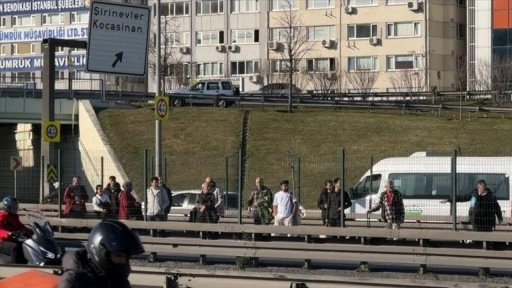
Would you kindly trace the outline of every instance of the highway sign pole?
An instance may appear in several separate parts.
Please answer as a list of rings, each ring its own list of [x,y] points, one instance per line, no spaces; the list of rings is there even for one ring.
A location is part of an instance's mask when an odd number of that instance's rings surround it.
[[[155,91],[157,96],[164,96],[161,92],[161,44],[161,23],[160,10],[161,0],[157,0],[156,5],[155,14],[157,18],[157,29],[155,43],[156,41],[156,57],[155,61],[156,67],[156,87]],[[156,119],[155,124],[155,175],[161,176],[161,160],[162,154],[161,149],[162,145],[161,132],[161,121]]]
[[[17,173],[15,169],[14,174],[14,197],[17,198]]]

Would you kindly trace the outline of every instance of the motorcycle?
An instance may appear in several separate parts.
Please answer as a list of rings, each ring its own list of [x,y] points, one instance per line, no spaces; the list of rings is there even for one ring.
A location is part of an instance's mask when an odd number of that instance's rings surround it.
[[[56,243],[51,226],[45,216],[36,212],[28,212],[27,215],[30,223],[25,225],[35,233],[30,238],[21,231],[15,231],[11,237],[21,244],[23,250],[23,254],[29,265],[36,265],[40,266],[47,265],[61,265],[62,258],[64,254],[62,248]]]

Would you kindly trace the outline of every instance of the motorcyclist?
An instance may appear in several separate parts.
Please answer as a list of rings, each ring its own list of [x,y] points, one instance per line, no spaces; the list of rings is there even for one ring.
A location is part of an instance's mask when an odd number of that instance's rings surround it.
[[[0,254],[10,256],[10,262],[14,263],[23,264],[28,263],[23,254],[22,243],[16,239],[21,236],[32,237],[33,231],[28,228],[20,221],[18,213],[19,205],[18,200],[12,196],[7,196],[2,200],[3,207],[0,211]]]
[[[58,288],[87,288],[91,287],[98,288],[127,288],[131,287],[128,277],[131,271],[129,261],[131,256],[143,253],[144,249],[137,234],[132,231],[123,223],[116,220],[106,219],[99,223],[94,227],[89,235],[85,249],[66,253],[62,261],[64,273]]]

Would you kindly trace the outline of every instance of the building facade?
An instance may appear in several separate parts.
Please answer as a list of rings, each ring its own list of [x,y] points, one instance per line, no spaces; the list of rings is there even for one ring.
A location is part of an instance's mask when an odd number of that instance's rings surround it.
[[[457,79],[459,60],[466,57],[466,2],[460,0],[197,0],[161,0],[161,65],[165,80],[164,87],[167,92],[201,78],[227,78],[240,79],[242,91],[253,90],[266,84],[280,82],[287,83],[291,76],[295,85],[306,91],[369,92],[404,91],[453,91],[462,86]],[[148,86],[151,91],[155,80],[155,68],[150,59]],[[155,18],[152,25],[154,39],[156,23]],[[152,56],[158,50],[153,46]]]
[[[90,1],[82,0],[36,0],[4,1],[0,0],[0,86],[12,86],[41,88],[43,64],[43,48],[42,40],[46,38],[54,38],[78,40],[88,40],[89,5]],[[137,90],[142,91],[146,90],[146,78],[111,76],[105,76],[86,72],[86,50],[57,47],[55,60],[56,68],[56,89],[100,90],[104,88],[108,90]]]

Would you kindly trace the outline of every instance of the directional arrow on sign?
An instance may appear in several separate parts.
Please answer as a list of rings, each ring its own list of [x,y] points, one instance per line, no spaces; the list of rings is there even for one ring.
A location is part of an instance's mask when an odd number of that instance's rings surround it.
[[[22,162],[21,157],[11,157],[10,169],[13,171],[21,170],[22,168]]]
[[[53,183],[57,182],[58,178],[57,171],[57,169],[55,165],[51,163],[50,163],[48,164],[47,165],[47,182],[49,183]]]
[[[116,66],[118,62],[122,62],[123,54],[123,52],[118,52],[120,53],[115,54],[116,58],[114,62],[112,64],[112,68],[116,68],[114,67]]]

